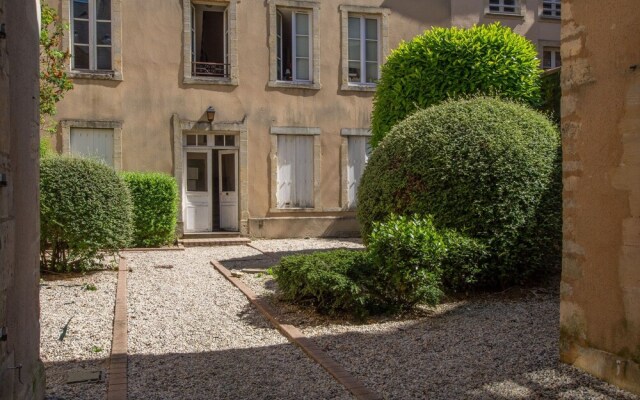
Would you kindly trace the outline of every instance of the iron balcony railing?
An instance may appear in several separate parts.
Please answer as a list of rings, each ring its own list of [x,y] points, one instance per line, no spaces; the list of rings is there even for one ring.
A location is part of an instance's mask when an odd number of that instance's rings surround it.
[[[206,77],[218,77],[229,78],[229,64],[220,63],[204,62],[193,62],[192,67],[193,71],[192,72],[193,76]]]

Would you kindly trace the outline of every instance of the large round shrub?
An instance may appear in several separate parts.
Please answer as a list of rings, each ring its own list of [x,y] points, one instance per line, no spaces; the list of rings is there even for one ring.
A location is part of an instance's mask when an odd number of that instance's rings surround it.
[[[540,95],[540,69],[535,46],[527,39],[496,23],[491,25],[480,25],[469,29],[453,28],[434,28],[408,42],[401,43],[390,55],[382,68],[382,74],[377,86],[372,117],[372,143],[375,147],[395,124],[418,109],[433,105],[448,99],[454,99],[478,94],[502,97],[537,105]]]
[[[554,125],[543,115],[525,106],[489,98],[477,98],[469,100],[450,101],[418,112],[397,125],[373,153],[363,174],[358,193],[358,216],[365,242],[369,238],[374,221],[383,221],[390,213],[431,215],[437,228],[452,229],[481,242],[488,252],[480,278],[480,283],[505,284],[519,280],[558,258],[561,207],[558,162],[559,135]]]
[[[174,241],[175,237],[178,198],[176,181],[173,177],[166,174],[150,172],[124,172],[122,176],[130,191],[133,202],[133,221],[134,229],[132,242],[134,246],[143,247],[152,247],[170,244]]]
[[[41,160],[40,175],[41,241],[41,264],[43,268],[60,271],[81,270],[89,268],[103,257],[129,244],[132,230],[132,204],[129,192],[125,184],[114,170],[96,160],[65,157],[48,157]]]

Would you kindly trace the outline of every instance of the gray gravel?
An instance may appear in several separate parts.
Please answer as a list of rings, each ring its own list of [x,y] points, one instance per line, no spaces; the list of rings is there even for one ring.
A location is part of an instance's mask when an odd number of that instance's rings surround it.
[[[464,301],[451,301],[432,309],[394,320],[379,318],[364,324],[329,318],[277,301],[277,284],[267,275],[246,273],[241,278],[257,293],[270,300],[276,309],[281,320],[296,325],[339,363],[363,381],[365,385],[391,399],[620,399],[639,400],[640,398],[594,378],[574,368],[559,362],[559,296],[556,281],[543,288],[507,291],[501,294],[480,296]],[[260,249],[267,252],[281,249],[288,246],[299,252],[311,250],[315,242],[298,242],[294,245],[273,241],[260,241]],[[237,259],[233,261],[235,269],[242,270],[243,263]],[[255,263],[250,261],[246,265],[256,269]]]
[[[99,370],[106,372],[108,365],[107,359],[110,354],[117,273],[113,271],[105,271],[86,275],[67,278],[59,277],[55,280],[50,280],[50,276],[40,284],[41,330],[41,357],[45,365],[47,399],[97,399],[104,398],[106,394],[105,382],[66,384],[68,372],[76,370]],[[67,334],[60,340],[61,333],[68,322]],[[86,290],[94,285],[96,290]]]
[[[266,322],[239,291],[214,270],[209,263],[211,259],[232,259],[260,256],[260,251],[245,247],[189,248],[182,252],[146,252],[125,254],[130,268],[128,304],[129,318],[129,399],[348,399],[352,397],[318,365],[308,359],[301,350],[292,345]]]

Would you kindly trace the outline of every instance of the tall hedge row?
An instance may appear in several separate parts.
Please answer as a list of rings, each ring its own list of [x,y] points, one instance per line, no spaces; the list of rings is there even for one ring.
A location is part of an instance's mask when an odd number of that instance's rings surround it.
[[[171,244],[175,238],[178,199],[177,186],[174,178],[166,174],[158,173],[126,172],[122,175],[131,193],[134,207],[133,220],[133,245],[137,247],[153,247]]]
[[[496,96],[536,105],[540,98],[540,69],[535,46],[524,37],[515,33],[509,28],[497,24],[481,25],[468,29],[456,28],[434,28],[408,42],[404,42],[390,54],[382,68],[382,76],[377,86],[372,117],[372,143],[375,147],[396,124],[415,111],[436,104],[445,100],[478,95]]]

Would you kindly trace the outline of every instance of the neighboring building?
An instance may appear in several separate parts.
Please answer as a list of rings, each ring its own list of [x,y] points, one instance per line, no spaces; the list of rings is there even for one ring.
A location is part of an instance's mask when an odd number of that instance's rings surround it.
[[[549,56],[548,66],[555,66],[559,35],[559,2],[544,0],[443,0],[421,1],[395,0],[312,0],[226,1],[191,0],[171,1],[115,0],[49,0],[71,24],[71,32],[66,43],[74,54],[69,68],[76,86],[58,106],[60,125],[58,151],[99,156],[116,169],[161,171],[175,175],[181,194],[180,228],[185,232],[234,231],[256,237],[289,237],[353,235],[359,233],[354,211],[357,185],[368,154],[368,141],[372,100],[381,65],[392,48],[433,26],[463,25],[499,21],[528,36],[540,48],[540,57]],[[209,107],[215,108],[215,118],[210,124],[206,118]]]
[[[37,14],[37,0],[0,0],[0,400],[42,399],[44,395],[44,369],[39,359],[40,329],[39,320],[39,244],[38,167],[38,70],[39,34]]]
[[[562,31],[562,85],[563,89],[562,112],[564,196],[564,224],[563,267],[561,289],[561,354],[562,360],[640,395],[640,24],[640,2],[633,0],[602,1],[597,3],[580,0],[564,0]]]

